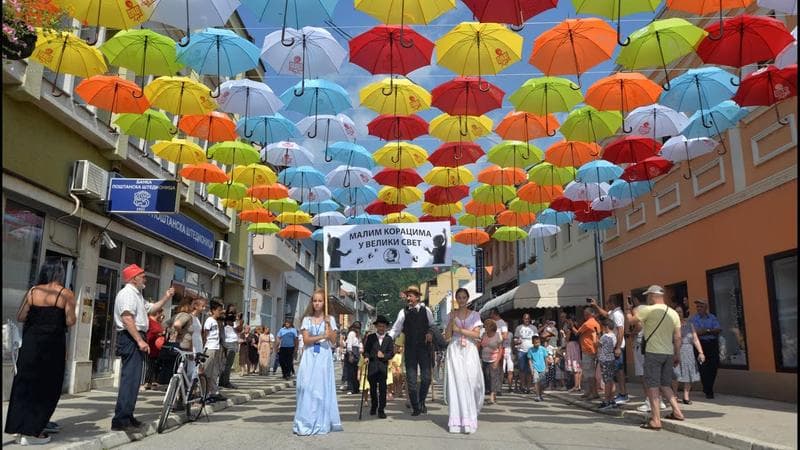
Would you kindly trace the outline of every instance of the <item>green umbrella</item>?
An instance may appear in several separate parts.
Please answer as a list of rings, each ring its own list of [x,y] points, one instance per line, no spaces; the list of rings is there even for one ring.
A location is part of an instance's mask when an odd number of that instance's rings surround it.
[[[571,0],[578,14],[585,14],[601,16],[617,21],[617,38],[619,45],[624,47],[630,44],[631,39],[629,37],[624,43],[620,39],[620,18],[626,16],[638,13],[649,12],[655,12],[662,0]]]
[[[512,226],[502,226],[495,231],[492,236],[495,239],[499,241],[515,241],[527,239],[528,233],[522,229],[518,227]]]
[[[510,186],[503,186],[481,185],[472,192],[472,198],[480,203],[493,204],[503,204],[508,202],[515,198],[516,198],[516,189]]]
[[[538,213],[548,208],[550,204],[546,203],[531,203],[518,198],[517,198],[509,202],[508,209],[514,212],[521,213]]]
[[[165,140],[171,140],[177,134],[177,130],[167,116],[162,112],[155,110],[148,110],[141,114],[127,113],[118,115],[113,123],[118,126],[123,133],[127,135],[137,137],[146,141]]]
[[[511,140],[501,142],[490,149],[487,155],[488,161],[496,164],[502,167],[518,167],[522,168],[534,165],[542,161],[544,156],[543,151],[537,147],[526,142]]]
[[[269,200],[263,201],[263,205],[270,211],[276,214],[281,214],[285,212],[294,212],[298,210],[299,206],[297,202],[293,199],[283,198],[285,199]]]
[[[257,163],[261,161],[259,152],[251,145],[240,141],[224,141],[213,145],[208,149],[207,154],[208,158],[212,159],[227,165],[245,165]]]
[[[554,77],[540,77],[529,79],[508,98],[517,110],[545,116],[545,128],[548,136],[555,136],[555,129],[550,132],[548,114],[554,112],[566,112],[585,100],[579,88],[574,82],[564,78]]]
[[[121,30],[100,47],[101,52],[105,55],[110,64],[132,70],[144,80],[144,75],[176,75],[184,65],[176,60],[176,43],[168,37],[157,33],[149,29]]]
[[[528,180],[543,186],[551,186],[555,185],[562,186],[575,179],[577,170],[573,167],[558,167],[547,162],[543,162],[531,168],[528,172]]]
[[[573,141],[592,142],[598,142],[607,137],[615,135],[622,122],[622,114],[618,111],[599,111],[591,106],[584,106],[571,112],[561,126],[561,132],[567,140]]]
[[[490,215],[477,216],[470,214],[465,214],[458,218],[458,224],[469,227],[477,227],[484,228],[489,226],[495,223],[495,217]]]
[[[241,183],[209,183],[207,189],[208,194],[215,195],[220,198],[227,199],[239,200],[244,198],[246,194],[247,186]]]
[[[654,21],[647,26],[636,31],[630,35],[631,43],[619,52],[616,62],[627,69],[639,69],[651,67],[663,67],[666,79],[663,89],[668,91],[670,87],[669,73],[666,66],[671,62],[695,51],[698,45],[708,33],[704,30],[679,17]]]
[[[274,234],[280,231],[279,226],[271,222],[263,223],[253,223],[248,226],[247,230],[252,233],[259,234]]]

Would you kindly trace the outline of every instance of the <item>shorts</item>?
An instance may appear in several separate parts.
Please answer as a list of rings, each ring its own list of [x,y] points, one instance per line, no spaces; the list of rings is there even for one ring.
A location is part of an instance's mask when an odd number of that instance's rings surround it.
[[[513,372],[514,368],[514,359],[512,353],[509,349],[506,349],[505,353],[504,354],[504,363],[503,368],[504,372]]]
[[[644,383],[647,388],[670,387],[675,376],[673,369],[673,355],[650,353],[646,353],[644,360]]]
[[[545,381],[546,373],[544,372],[540,372],[536,370],[532,370],[532,382],[535,383],[543,382]]]
[[[519,367],[520,373],[528,374],[531,373],[530,368],[528,362],[527,352],[519,351],[517,358],[517,367]]]
[[[595,355],[587,354],[583,354],[581,360],[581,366],[582,372],[586,373],[590,373],[590,374],[595,372],[595,366],[596,360]]]
[[[634,359],[634,372],[635,376],[644,376],[644,356],[641,351],[642,338],[638,336],[635,342],[633,351]]]
[[[615,361],[615,370],[618,371],[624,371],[625,369],[625,360],[626,356],[625,349],[621,349],[621,352],[619,357],[615,358],[614,363]]]
[[[614,359],[609,361],[599,361],[600,368],[603,382],[608,383],[613,381],[617,370],[616,362]]]

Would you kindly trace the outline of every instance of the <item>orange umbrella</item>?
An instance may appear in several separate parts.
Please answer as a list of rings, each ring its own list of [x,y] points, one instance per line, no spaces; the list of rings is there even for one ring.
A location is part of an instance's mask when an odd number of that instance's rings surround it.
[[[719,13],[720,34],[716,36],[709,36],[713,40],[717,40],[721,38],[723,31],[721,26],[723,21],[723,10],[742,9],[749,7],[755,0],[667,0],[667,8],[673,10],[702,15],[708,15],[712,13]]]
[[[480,172],[478,176],[478,181],[490,185],[499,185],[514,186],[519,185],[527,181],[527,173],[522,169],[513,167],[503,168],[496,166],[490,166]]]
[[[75,89],[76,93],[89,104],[115,113],[131,113],[142,114],[151,106],[141,90],[135,83],[117,76],[95,75],[81,81]],[[110,127],[111,114],[108,123]]]
[[[499,135],[506,140],[517,140],[526,142],[538,138],[550,136],[548,134],[547,123],[559,125],[555,115],[550,114],[546,117],[536,115],[531,113],[518,111],[510,111],[500,122],[495,131]]]
[[[273,183],[275,184],[263,185],[254,185],[247,189],[246,194],[253,198],[257,198],[260,200],[274,200],[283,199],[289,197],[289,192],[287,187],[279,183]]]
[[[588,88],[585,98],[585,103],[602,111],[620,111],[624,119],[626,112],[638,107],[657,103],[662,92],[662,87],[640,73],[634,72],[619,72],[610,76],[602,78]],[[632,131],[623,129],[624,133]]]
[[[474,228],[469,228],[461,231],[453,235],[454,241],[462,244],[469,245],[482,245],[490,240],[490,236],[484,231],[480,229]]]
[[[266,223],[273,222],[276,218],[270,211],[266,210],[246,210],[239,213],[240,220],[245,221],[256,223]]]
[[[545,153],[545,161],[559,167],[579,167],[586,163],[594,160],[598,158],[602,150],[599,144],[576,141],[560,141],[550,146]]]
[[[180,130],[184,131],[187,135],[200,138],[210,142],[232,141],[238,138],[235,130],[236,125],[226,114],[215,111],[209,113],[198,115],[188,115],[181,117],[178,126]]]
[[[505,205],[501,204],[491,204],[481,203],[474,200],[470,200],[464,207],[466,212],[476,216],[495,215],[505,210],[506,209]]]
[[[277,234],[284,239],[306,239],[311,237],[312,233],[309,229],[304,226],[300,225],[288,225]]]
[[[557,197],[563,195],[563,187],[555,185],[551,186],[543,186],[530,182],[518,190],[518,198],[530,203],[548,203]]]
[[[226,173],[221,169],[215,165],[210,163],[198,163],[200,164],[187,165],[180,171],[180,175],[184,178],[190,180],[197,181],[201,183],[220,183],[230,181]]]
[[[497,218],[497,223],[506,226],[510,226],[523,227],[532,224],[536,218],[535,214],[527,212],[516,212],[507,210],[500,213]]]
[[[535,39],[532,53],[528,62],[538,68],[547,76],[573,74],[578,77],[577,88],[581,87],[580,75],[589,69],[611,58],[617,44],[616,32],[609,24],[598,18],[583,18],[579,19],[567,19],[541,34]]]

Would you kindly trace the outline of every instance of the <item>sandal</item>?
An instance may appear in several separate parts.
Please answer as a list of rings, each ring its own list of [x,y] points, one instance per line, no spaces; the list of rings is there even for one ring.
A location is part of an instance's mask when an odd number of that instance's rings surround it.
[[[692,404],[692,401],[691,400],[683,399],[682,402],[683,404],[690,405]]]
[[[676,416],[673,411],[671,413],[664,417],[665,419],[679,421],[684,421],[685,419],[686,418]]]
[[[648,422],[641,424],[640,427],[642,429],[657,431],[661,430],[663,428],[661,427],[657,427],[653,426],[648,420]]]

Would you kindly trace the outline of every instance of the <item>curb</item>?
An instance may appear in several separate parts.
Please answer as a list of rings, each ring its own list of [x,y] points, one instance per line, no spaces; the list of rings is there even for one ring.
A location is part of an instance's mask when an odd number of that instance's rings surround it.
[[[142,431],[128,434],[122,431],[112,431],[93,439],[66,444],[54,448],[54,450],[105,450],[141,440],[152,435],[156,435],[157,419],[144,424]],[[206,412],[210,416],[229,407],[249,402],[250,400],[262,398],[293,386],[294,381],[288,381],[262,389],[239,390],[228,394],[228,399],[224,402],[216,402],[205,407]],[[168,419],[168,428],[187,423],[186,417],[182,414],[171,413]]]
[[[707,427],[691,423],[667,420],[662,420],[662,425],[664,430],[681,434],[689,437],[706,441],[715,444],[731,448],[743,450],[789,450],[793,448],[746,437],[732,433],[717,430]],[[572,405],[601,414],[612,417],[620,418],[630,423],[640,424],[649,418],[648,414],[630,410],[621,410],[599,411],[596,404],[576,398],[570,395],[558,392],[550,392],[548,395],[566,403]]]

